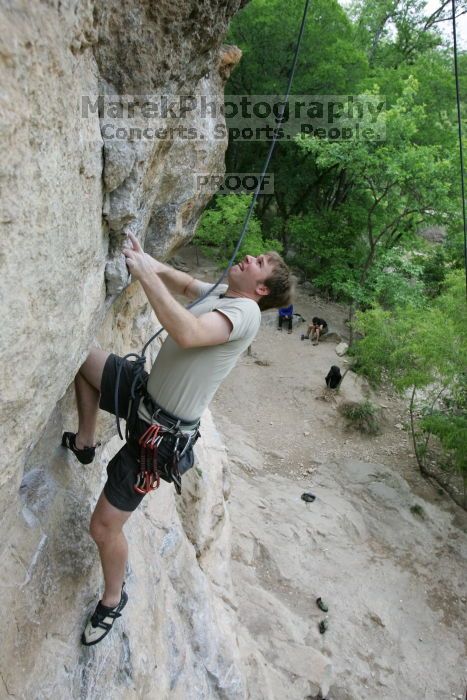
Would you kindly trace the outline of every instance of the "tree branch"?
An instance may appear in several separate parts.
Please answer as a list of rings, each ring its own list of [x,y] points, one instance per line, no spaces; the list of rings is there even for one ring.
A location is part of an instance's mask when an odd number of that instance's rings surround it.
[[[412,214],[417,213],[422,213],[419,208],[413,209],[406,209],[397,217],[391,222],[387,224],[377,236],[374,243],[378,243],[384,236],[388,231],[391,231],[391,235],[396,230],[398,225],[403,219]]]
[[[425,19],[425,22],[423,26],[422,31],[426,31],[433,27],[435,24],[447,21],[452,21],[452,15],[446,16],[441,16],[444,10],[451,4],[450,0],[444,0],[440,7],[432,13],[429,17]],[[465,9],[455,15],[456,19],[461,16],[467,13],[467,9]]]

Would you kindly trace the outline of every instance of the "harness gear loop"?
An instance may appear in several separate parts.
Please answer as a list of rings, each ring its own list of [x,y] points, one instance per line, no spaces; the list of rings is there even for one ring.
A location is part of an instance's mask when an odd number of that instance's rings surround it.
[[[138,439],[140,469],[138,473],[134,487],[136,493],[144,495],[160,487],[162,469],[162,478],[173,481],[177,492],[181,493],[181,477],[179,469],[179,463],[182,457],[199,436],[198,423],[192,429],[184,431],[181,420],[167,421],[167,416],[163,416],[164,412],[159,408],[152,413],[152,422]],[[168,445],[169,453],[164,455],[164,462],[159,463],[159,448],[164,439],[174,442]],[[185,442],[182,449],[178,449],[181,441]],[[165,419],[168,423],[166,426],[162,422]]]

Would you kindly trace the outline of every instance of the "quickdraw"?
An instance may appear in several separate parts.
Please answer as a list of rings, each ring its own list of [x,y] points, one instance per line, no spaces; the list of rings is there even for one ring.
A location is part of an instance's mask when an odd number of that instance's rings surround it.
[[[136,493],[145,495],[159,488],[161,477],[158,467],[158,450],[161,443],[165,436],[169,434],[174,435],[175,441],[172,448],[173,454],[172,456],[171,477],[179,494],[181,490],[181,481],[178,466],[181,457],[192,442],[192,438],[188,439],[181,453],[178,448],[180,440],[180,436],[175,432],[174,428],[169,428],[157,423],[152,423],[139,439],[138,442],[140,449],[140,468],[134,488]]]
[[[160,476],[157,466],[157,456],[158,448],[163,436],[162,430],[162,426],[158,424],[151,424],[138,441],[140,448],[140,469],[134,489],[138,494],[146,494],[157,489],[160,485]]]

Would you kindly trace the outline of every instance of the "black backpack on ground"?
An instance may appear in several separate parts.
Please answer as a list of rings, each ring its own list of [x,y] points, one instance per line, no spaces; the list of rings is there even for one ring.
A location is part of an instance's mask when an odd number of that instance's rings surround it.
[[[326,384],[328,388],[335,389],[339,386],[342,379],[340,368],[338,366],[332,365],[325,379]]]

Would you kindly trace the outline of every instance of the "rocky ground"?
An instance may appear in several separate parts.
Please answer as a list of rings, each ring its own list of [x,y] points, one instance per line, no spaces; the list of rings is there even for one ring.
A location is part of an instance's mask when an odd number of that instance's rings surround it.
[[[349,371],[337,398],[329,398],[324,390],[324,377],[332,363],[346,368],[345,358],[336,357],[335,342],[324,342],[315,347],[299,338],[304,324],[295,326],[292,334],[276,331],[273,314],[264,323],[249,355],[242,357],[212,403],[213,415],[229,451],[232,468],[232,490],[229,503],[233,525],[233,574],[238,599],[245,658],[257,699],[291,700],[314,699],[318,685],[329,700],[441,700],[465,697],[467,672],[465,654],[467,527],[465,513],[418,474],[405,424],[405,406],[397,396],[374,394],[361,379]],[[372,438],[348,429],[336,406],[344,400],[359,401],[368,396],[381,410],[381,433]],[[306,318],[322,315],[337,332],[345,334],[344,309],[313,297],[301,289],[294,308]],[[252,651],[253,641],[272,670],[261,691],[255,683],[261,661]],[[319,610],[315,601],[319,595],[329,604],[328,616]],[[306,504],[301,498],[302,492],[312,492],[317,500]],[[326,617],[329,629],[321,635],[317,626]]]

